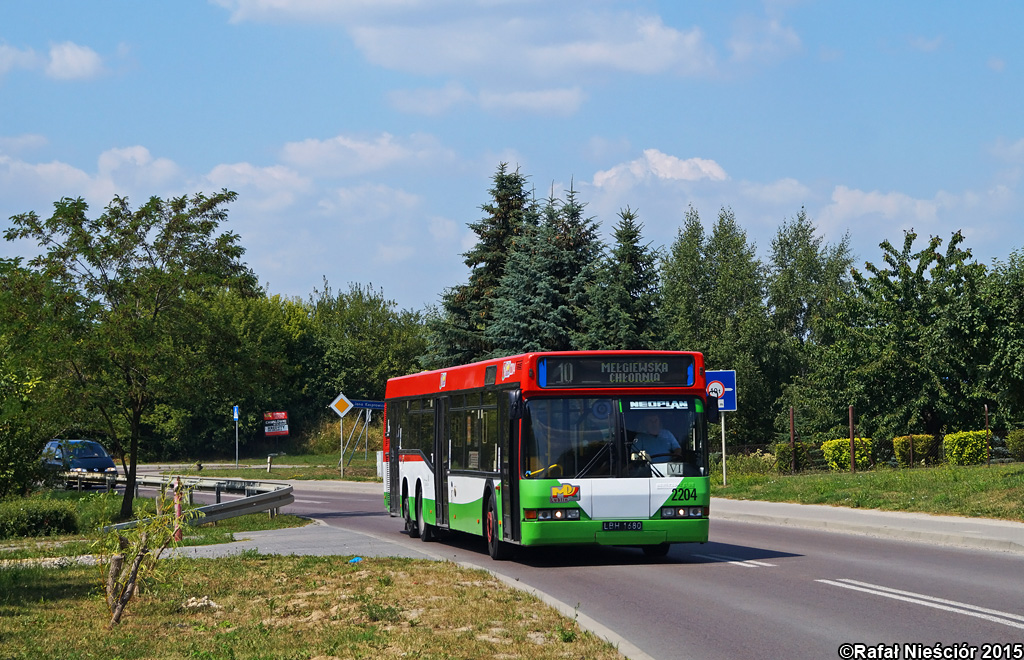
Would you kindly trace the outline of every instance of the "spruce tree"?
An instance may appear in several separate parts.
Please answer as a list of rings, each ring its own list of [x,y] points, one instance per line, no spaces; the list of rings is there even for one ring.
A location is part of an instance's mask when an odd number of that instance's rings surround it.
[[[708,301],[712,286],[705,262],[707,246],[703,227],[697,210],[691,206],[686,213],[683,226],[679,231],[667,255],[661,262],[661,275],[663,299],[659,312],[661,326],[665,330],[661,347],[670,350],[692,350],[704,352],[709,348],[709,338],[707,330],[709,308]]]
[[[428,318],[428,354],[420,359],[425,367],[436,368],[474,361],[490,354],[492,349],[485,332],[493,319],[493,305],[508,257],[513,252],[515,239],[522,236],[526,228],[537,224],[537,215],[532,196],[527,189],[527,178],[518,171],[509,172],[507,163],[502,162],[493,178],[493,186],[489,191],[492,200],[481,207],[485,217],[467,226],[479,237],[477,243],[463,255],[465,264],[471,269],[468,283],[450,287],[442,294],[441,309]]]
[[[580,334],[578,342],[580,349],[650,349],[655,347],[660,331],[657,327],[656,312],[660,302],[660,293],[657,266],[659,253],[641,242],[642,224],[638,223],[636,212],[628,207],[621,211],[614,233],[614,244],[607,258],[603,260],[596,279],[589,289],[589,305],[582,317],[584,331]]]

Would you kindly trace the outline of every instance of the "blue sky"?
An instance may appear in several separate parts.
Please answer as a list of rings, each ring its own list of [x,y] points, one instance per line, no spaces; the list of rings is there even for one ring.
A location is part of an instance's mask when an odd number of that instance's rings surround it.
[[[96,216],[115,195],[126,195],[136,207],[149,197],[235,190],[227,228],[240,234],[248,262],[271,293],[306,297],[327,278],[333,289],[372,283],[403,308],[419,309],[468,276],[460,255],[474,243],[466,224],[480,219],[494,172],[502,160],[529,176],[540,198],[573,186],[608,236],[622,207],[636,209],[652,246],[670,246],[691,204],[709,229],[721,208],[730,207],[763,258],[779,225],[804,207],[826,241],[835,242],[848,232],[858,261],[881,261],[880,241],[901,245],[905,228],[945,238],[960,228],[977,259],[989,263],[1024,245],[1024,47],[1020,38],[1024,5],[1013,2],[847,3],[801,2],[442,0],[223,0],[176,2],[40,0],[0,3],[0,218],[32,210],[46,218],[60,197],[85,197]],[[34,246],[0,242],[0,256],[31,255]]]

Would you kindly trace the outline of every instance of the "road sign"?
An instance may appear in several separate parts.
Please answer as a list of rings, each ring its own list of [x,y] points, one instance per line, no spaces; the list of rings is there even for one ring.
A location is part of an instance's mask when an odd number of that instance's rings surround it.
[[[353,407],[361,409],[380,410],[385,410],[385,402],[381,401],[363,400],[351,400]]]
[[[329,407],[337,413],[340,417],[344,417],[354,405],[347,399],[343,393],[339,393],[338,397],[332,401]]]
[[[234,404],[233,409],[233,420],[238,422],[239,418],[239,406]]]
[[[710,371],[706,371],[707,387],[707,392],[709,396],[713,396],[719,400],[719,411],[737,411],[736,380],[736,373],[734,370],[718,371]]]

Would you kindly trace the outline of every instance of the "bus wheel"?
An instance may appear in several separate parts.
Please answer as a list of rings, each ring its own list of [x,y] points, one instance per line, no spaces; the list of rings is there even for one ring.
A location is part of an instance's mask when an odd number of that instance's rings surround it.
[[[488,500],[488,504],[484,522],[484,534],[487,542],[489,555],[495,560],[504,560],[509,558],[511,554],[508,544],[501,540],[499,530],[494,497],[492,495]]]
[[[641,547],[645,555],[650,558],[662,558],[667,555],[671,547],[669,543],[663,543],[656,545],[646,545]]]
[[[405,490],[402,497],[402,512],[405,524],[405,529],[411,538],[415,538],[419,536],[419,530],[417,521],[413,520],[409,504],[409,499],[407,490]]]
[[[422,489],[418,487],[416,496],[417,518],[417,534],[422,541],[427,542],[434,540],[434,532],[432,527],[425,521],[423,509],[423,502]]]

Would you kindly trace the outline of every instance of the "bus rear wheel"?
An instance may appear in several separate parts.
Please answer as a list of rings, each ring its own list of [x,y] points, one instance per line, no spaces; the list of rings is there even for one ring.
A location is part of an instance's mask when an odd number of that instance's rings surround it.
[[[409,500],[408,491],[404,490],[401,502],[402,502],[402,512],[405,525],[405,529],[408,533],[410,537],[415,538],[419,536],[419,530],[417,521],[412,518]]]
[[[422,541],[427,542],[434,540],[434,532],[432,526],[428,524],[425,520],[423,508],[423,501],[422,490],[418,487],[416,496],[417,518],[417,534]]]
[[[503,560],[508,559],[511,555],[511,551],[507,543],[501,541],[494,496],[488,497],[488,504],[484,522],[484,534],[487,542],[489,555],[495,560]]]

